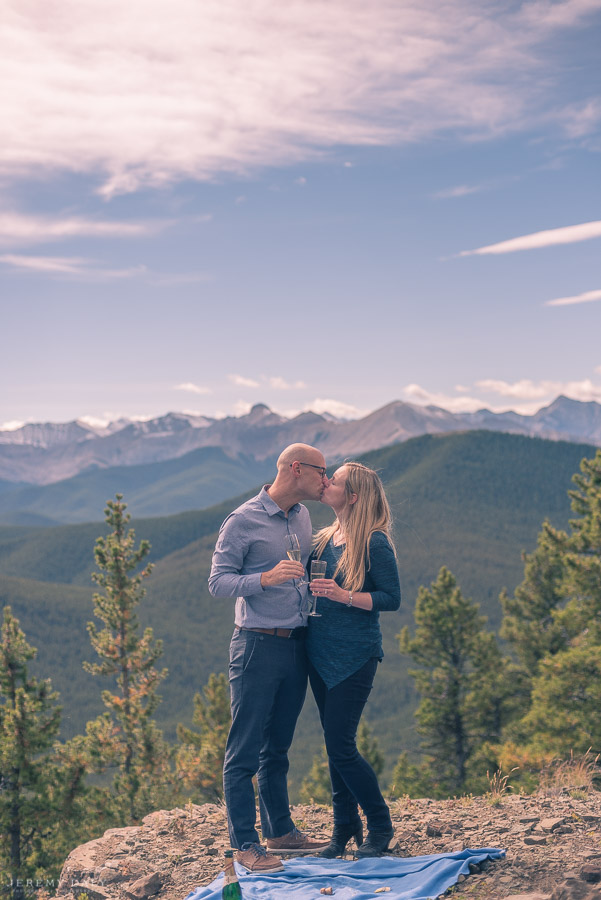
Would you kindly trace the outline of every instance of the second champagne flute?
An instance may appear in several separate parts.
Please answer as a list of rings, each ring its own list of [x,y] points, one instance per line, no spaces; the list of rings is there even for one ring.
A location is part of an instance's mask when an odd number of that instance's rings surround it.
[[[326,561],[318,560],[315,559],[311,561],[310,574],[310,580],[312,581],[317,578],[325,578],[327,565]],[[309,616],[321,617],[321,614],[316,612],[317,599],[317,595],[314,594],[310,597]]]

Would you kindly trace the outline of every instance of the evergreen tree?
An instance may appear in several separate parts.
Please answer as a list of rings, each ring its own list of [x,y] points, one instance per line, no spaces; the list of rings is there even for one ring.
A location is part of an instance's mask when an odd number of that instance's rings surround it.
[[[545,659],[541,662],[539,675],[534,682],[531,707],[523,721],[522,726],[528,736],[528,748],[542,759],[553,757],[568,757],[571,751],[584,754],[590,749],[595,755],[601,751],[601,645],[591,640],[589,635],[583,635],[574,639],[569,648]]]
[[[536,552],[527,561],[524,581],[511,601],[504,600],[506,617],[503,628],[530,680],[530,697],[524,716],[512,726],[507,736],[511,740],[502,751],[507,764],[517,762],[522,758],[541,763],[551,755],[567,756],[572,750],[584,752],[590,747],[601,748],[601,722],[599,718],[599,680],[601,656],[601,450],[591,459],[582,459],[580,472],[574,476],[575,488],[569,492],[573,511],[580,517],[570,520],[571,533],[557,531],[545,522]]]
[[[504,614],[500,635],[510,643],[525,674],[532,679],[537,673],[540,660],[549,654],[553,654],[566,647],[566,637],[554,615],[564,602],[564,592],[563,588],[564,568],[560,550],[565,536],[546,521],[538,538],[537,547],[532,554],[523,556],[525,565],[524,578],[511,597],[503,590],[500,599]]]
[[[89,722],[84,735],[79,735],[64,743],[55,744],[54,777],[53,794],[56,812],[54,826],[47,836],[47,845],[50,855],[57,863],[57,873],[49,872],[54,877],[58,877],[65,859],[73,848],[97,837],[107,829],[121,822],[120,804],[107,787],[89,783],[88,775],[103,768],[93,752],[102,744],[98,739],[97,722]],[[105,742],[112,742],[114,734],[113,726],[109,722],[110,732],[105,735]],[[99,723],[106,729],[106,722],[101,718]]]
[[[222,773],[226,742],[231,722],[228,682],[225,675],[212,673],[203,689],[203,695],[197,693],[194,698],[193,723],[199,727],[198,733],[179,724],[177,728],[177,734],[182,745],[177,753],[176,762],[177,775],[187,790],[191,792],[191,799],[195,802],[217,802],[223,798]]]
[[[370,764],[379,779],[384,769],[384,756],[380,750],[377,738],[372,736],[371,730],[364,720],[361,720],[358,727],[357,736],[357,748],[362,757]]]
[[[27,663],[36,656],[36,650],[29,645],[10,608],[5,606],[0,645],[0,863],[13,880],[12,897],[17,900],[23,896],[22,884],[29,878],[34,879],[49,860],[44,840],[57,812],[53,797],[53,784],[56,771],[52,760],[52,747],[60,725],[60,709],[56,704],[58,695],[53,691],[49,680],[39,681],[28,674]]]
[[[499,760],[500,749],[508,724],[518,717],[528,702],[529,682],[521,667],[502,655],[494,635],[483,631],[475,642],[471,658],[471,667],[465,699],[465,714],[469,729],[471,750],[467,766],[467,786],[473,793],[484,793],[490,788],[487,772],[494,772],[501,768]]]
[[[310,770],[303,780],[300,791],[300,800],[304,803],[315,803],[332,804],[332,791],[327,753],[325,745],[320,752],[314,756]],[[376,776],[380,777],[384,768],[384,757],[379,748],[377,738],[373,737],[369,727],[362,719],[358,727],[356,740],[359,753],[373,768]]]
[[[403,751],[399,756],[393,772],[392,779],[389,789],[390,798],[401,798],[407,796],[411,798],[421,798],[425,797],[434,798],[445,795],[445,791],[441,791],[435,777],[432,758],[426,757],[418,764],[410,763],[407,752]]]
[[[313,759],[311,768],[309,772],[302,782],[299,795],[300,801],[307,804],[316,803],[331,805],[332,799],[332,790],[329,769],[328,756],[324,745],[320,753],[316,754]]]
[[[421,698],[416,714],[426,760],[425,766],[409,773],[423,785],[431,779],[436,795],[455,794],[465,790],[468,774],[477,775],[474,771],[475,752],[485,742],[493,743],[499,739],[501,728],[507,715],[507,699],[511,692],[503,674],[500,655],[493,636],[484,631],[485,618],[478,613],[478,608],[471,600],[464,598],[451,572],[443,567],[429,590],[422,586],[419,591],[415,609],[416,632],[412,638],[406,626],[399,635],[401,652],[410,655],[421,668],[411,671]],[[407,760],[402,761],[396,780],[407,779]]]
[[[601,644],[601,450],[598,450],[594,459],[582,459],[580,472],[573,477],[577,489],[569,491],[573,511],[581,517],[570,520],[571,536],[563,536],[560,546],[564,568],[564,590],[567,604],[556,615],[557,620],[570,639],[590,630],[588,640],[594,644]]]
[[[116,494],[116,501],[108,501],[105,513],[107,525],[112,529],[109,536],[97,538],[94,554],[99,571],[92,576],[104,593],[94,593],[94,613],[106,626],[100,630],[92,623],[87,625],[92,646],[100,658],[100,663],[83,663],[88,672],[116,680],[116,690],[103,690],[102,697],[108,712],[88,728],[88,749],[98,769],[117,768],[113,783],[114,797],[120,808],[119,816],[122,822],[138,820],[169,797],[169,787],[172,782],[169,760],[170,751],[152,717],[159,702],[157,687],[167,674],[166,670],[158,671],[154,666],[162,654],[162,642],[154,640],[152,628],[146,628],[140,637],[136,609],[146,592],[141,583],[151,574],[151,564],[134,574],[149,552],[149,543],[143,540],[136,550],[134,531],[127,528],[130,518],[121,494]]]

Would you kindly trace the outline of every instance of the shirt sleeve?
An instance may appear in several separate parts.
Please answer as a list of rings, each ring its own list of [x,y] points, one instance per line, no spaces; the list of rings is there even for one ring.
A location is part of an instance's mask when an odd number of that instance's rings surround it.
[[[213,596],[224,597],[250,596],[264,591],[261,582],[261,573],[243,574],[244,561],[249,548],[249,538],[243,517],[232,514],[222,524],[213,556],[211,570],[208,582],[209,591]]]
[[[370,566],[368,574],[371,585],[368,589],[372,596],[373,610],[380,611],[394,611],[400,607],[401,599],[401,592],[399,576],[396,558],[393,550],[386,536],[382,533],[376,532],[370,538]]]

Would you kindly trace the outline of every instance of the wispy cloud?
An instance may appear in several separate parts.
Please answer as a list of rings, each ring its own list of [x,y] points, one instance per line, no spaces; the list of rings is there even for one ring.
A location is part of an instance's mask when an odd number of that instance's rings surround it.
[[[0,255],[0,263],[20,271],[29,270],[36,272],[46,273],[79,274],[84,266],[89,265],[89,260],[77,257],[40,257],[10,254]]]
[[[262,375],[257,379],[251,378],[237,374],[229,374],[228,379],[231,383],[239,387],[254,388],[264,387],[279,391],[286,391],[303,389],[307,386],[303,381],[299,380],[290,382],[281,376],[270,376]]]
[[[546,301],[545,305],[550,306],[557,306],[572,305],[601,300],[601,290],[593,290],[572,296],[564,297]]]
[[[597,112],[580,93],[558,100],[556,87],[561,75],[561,52],[550,40],[562,31],[585,25],[599,9],[598,0],[530,0],[521,4],[476,4],[471,0],[405,0],[376,0],[367,6],[360,0],[336,0],[319,6],[319,29],[315,27],[316,6],[297,0],[283,4],[273,0],[241,6],[238,0],[212,2],[147,0],[141,17],[139,5],[112,0],[74,5],[68,0],[57,0],[50,11],[45,0],[32,0],[3,10],[4,25],[11,37],[3,46],[2,79],[4,84],[0,173],[14,177],[50,170],[97,173],[104,197],[185,178],[208,179],[221,172],[246,172],[258,167],[311,160],[333,147],[404,143],[455,130],[470,138],[497,135],[552,121],[579,135],[596,126]]]
[[[233,411],[233,416],[242,416],[246,415],[250,412],[253,404],[247,401],[239,400],[234,404]],[[229,413],[217,413],[215,418],[221,418],[231,414]]]
[[[131,278],[142,278],[147,284],[158,287],[167,287],[210,282],[214,277],[207,273],[201,272],[160,274],[152,271],[142,264],[119,269],[107,267],[97,260],[81,257],[39,256],[24,254],[1,254],[0,263],[13,271],[28,274],[44,274],[61,278],[101,282],[105,280]]]
[[[320,414],[329,413],[337,418],[353,419],[360,418],[368,414],[370,410],[361,409],[353,405],[339,400],[323,398],[316,398],[304,406],[304,411],[311,411]]]
[[[488,393],[494,393],[504,397],[525,400],[543,399],[553,393],[557,393],[561,392],[561,383],[549,381],[534,382],[528,379],[524,379],[511,383],[502,380],[488,379],[484,379],[476,382],[476,386],[480,389]]]
[[[194,383],[190,382],[187,382],[176,385],[174,388],[176,390],[188,392],[190,393],[206,395],[211,393],[211,389],[207,387],[198,385]]]
[[[452,199],[461,197],[480,192],[485,188],[481,185],[461,185],[452,187],[435,192],[432,196],[436,199]]]
[[[238,374],[228,374],[228,380],[235,385],[241,387],[245,387],[254,388],[259,387],[259,382],[253,379],[242,376]]]
[[[24,214],[16,212],[0,213],[0,243],[11,246],[16,245],[47,242],[75,237],[118,238],[132,238],[153,235],[174,224],[173,220],[160,220],[141,222],[136,222],[101,220],[75,216],[51,217]]]
[[[526,379],[511,383],[501,380],[487,379],[477,382],[477,386],[484,391],[520,401],[551,400],[559,395],[563,395],[581,401],[601,401],[601,384],[594,384],[591,379],[564,382],[551,380],[543,380],[536,382]]]
[[[97,281],[138,277],[146,274],[146,267],[142,265],[121,269],[102,268],[97,261],[79,257],[57,257],[35,256],[12,254],[0,255],[0,262],[16,271],[51,275],[75,277],[80,279]]]
[[[536,232],[472,250],[463,251],[458,255],[462,257],[474,255],[503,254],[524,250],[543,248],[556,245],[580,242],[601,236],[601,220],[581,224]]]
[[[463,395],[459,397],[439,392],[432,392],[417,384],[413,383],[407,385],[402,389],[402,393],[405,399],[419,405],[430,405],[439,407],[449,411],[458,413],[465,412],[472,412],[482,408],[485,404],[480,399],[470,396]]]
[[[474,184],[462,184],[442,189],[430,195],[435,199],[454,199],[479,193],[499,190],[520,180],[523,176],[516,174],[504,174],[491,177],[481,182]]]
[[[302,389],[306,388],[306,384],[300,380],[293,382],[287,382],[282,376],[273,376],[266,379],[270,387],[277,390],[287,390]]]
[[[211,273],[205,272],[190,272],[159,274],[149,272],[147,281],[151,284],[160,287],[174,287],[191,284],[206,283],[213,281],[214,277]]]
[[[563,113],[564,125],[567,135],[572,138],[578,138],[585,137],[595,131],[598,127],[601,120],[601,98],[594,98],[581,103],[577,103],[566,108]]]
[[[504,412],[510,410],[523,414],[531,414],[560,395],[585,402],[593,400],[601,402],[601,384],[596,384],[589,378],[578,381],[569,381],[539,380],[523,379],[513,382],[497,379],[480,379],[471,390],[462,385],[457,385],[456,392],[464,394],[459,396],[433,392],[417,384],[411,384],[403,388],[403,395],[406,399],[419,405],[434,405],[456,413],[468,413],[487,408],[495,412]],[[491,402],[491,397],[502,398]],[[469,390],[471,395],[464,395]]]

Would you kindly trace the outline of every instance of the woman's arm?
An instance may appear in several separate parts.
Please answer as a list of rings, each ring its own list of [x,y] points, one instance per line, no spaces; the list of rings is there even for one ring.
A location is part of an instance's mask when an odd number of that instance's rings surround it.
[[[332,579],[317,579],[310,584],[318,596],[325,596],[336,602],[366,610],[395,610],[399,608],[401,600],[400,584],[396,559],[394,552],[388,540],[384,534],[377,532],[372,535],[370,542],[370,561],[369,578],[374,587],[373,591],[349,592],[340,586]]]
[[[373,607],[372,595],[368,592],[350,592],[344,589],[333,579],[316,579],[310,583],[310,589],[314,592],[316,596],[324,596],[336,602],[370,611]]]
[[[386,536],[381,532],[376,532],[371,536],[370,547],[370,567],[368,575],[373,587],[371,594],[373,601],[373,609],[380,611],[393,611],[399,608],[401,600],[401,592],[397,561],[393,550]]]

